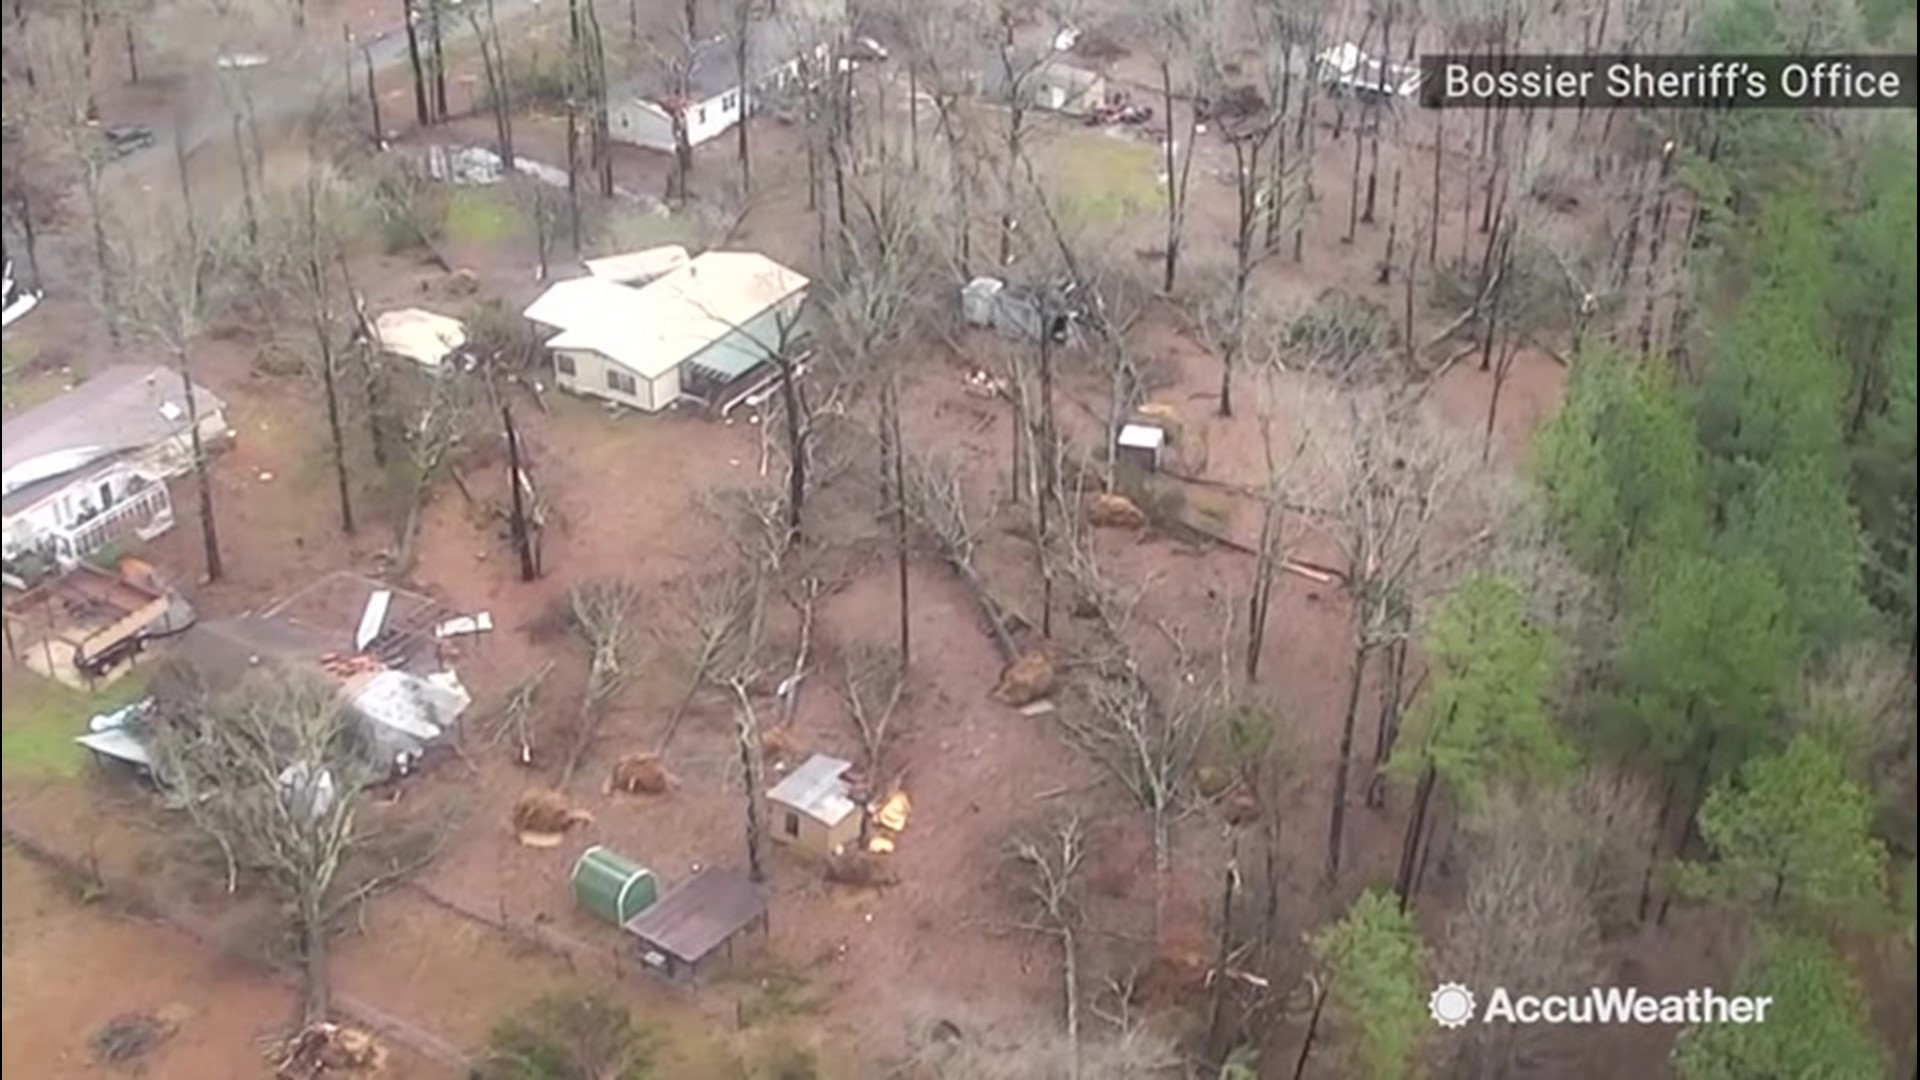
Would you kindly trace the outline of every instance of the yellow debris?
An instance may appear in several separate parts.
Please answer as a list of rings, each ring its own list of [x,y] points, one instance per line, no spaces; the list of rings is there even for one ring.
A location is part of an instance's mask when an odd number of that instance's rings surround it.
[[[868,850],[873,853],[880,854],[886,854],[894,851],[895,845],[890,837],[876,835],[870,838],[868,845]]]
[[[895,791],[873,815],[876,823],[893,832],[905,831],[911,811],[911,803],[905,791]]]

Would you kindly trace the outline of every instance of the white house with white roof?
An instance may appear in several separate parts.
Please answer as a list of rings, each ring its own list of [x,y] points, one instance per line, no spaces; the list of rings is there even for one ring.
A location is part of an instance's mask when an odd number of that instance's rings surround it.
[[[710,251],[637,288],[594,276],[557,282],[524,310],[528,320],[560,332],[545,342],[553,357],[557,385],[570,392],[604,399],[647,412],[663,411],[686,397],[708,405],[718,404],[737,386],[769,368],[776,351],[793,347],[809,282],[806,277],[759,253]]]

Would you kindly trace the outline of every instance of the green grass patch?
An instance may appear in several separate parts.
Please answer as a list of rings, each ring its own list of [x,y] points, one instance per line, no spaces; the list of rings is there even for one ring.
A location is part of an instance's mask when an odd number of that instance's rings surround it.
[[[145,695],[148,671],[141,667],[129,672],[97,694],[87,694],[19,667],[9,673],[0,690],[0,704],[4,725],[0,732],[0,767],[5,775],[45,779],[68,779],[79,775],[85,764],[85,751],[72,740],[85,732],[90,717],[130,704]]]
[[[482,190],[464,188],[452,191],[447,198],[444,213],[444,234],[448,241],[459,244],[486,245],[501,243],[520,234],[520,214],[505,198]]]
[[[1161,160],[1156,148],[1149,144],[1096,131],[1076,131],[1049,142],[1040,155],[1051,184],[1055,212],[1064,228],[1073,231],[1109,227],[1152,211],[1162,198],[1158,177]]]
[[[6,345],[0,347],[0,407],[10,411],[30,408],[57,395],[62,390],[63,380],[57,373],[31,371],[34,354],[26,346]]]
[[[1214,526],[1224,528],[1231,525],[1232,509],[1229,505],[1215,501],[1195,501],[1194,508],[1198,516],[1206,522]]]

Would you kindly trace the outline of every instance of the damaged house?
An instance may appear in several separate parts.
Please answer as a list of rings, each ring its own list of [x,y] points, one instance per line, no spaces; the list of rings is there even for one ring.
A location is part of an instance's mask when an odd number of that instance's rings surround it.
[[[184,383],[177,371],[163,366],[113,365],[54,398],[7,420],[4,427],[4,532],[0,536],[0,554],[10,586],[20,587],[56,568],[68,568],[115,545],[150,539],[172,527],[175,514],[167,482],[192,468],[192,434]],[[223,401],[202,386],[194,386],[201,444],[209,450],[231,437]]]
[[[443,743],[472,699],[454,672],[445,668],[433,628],[445,613],[429,598],[397,590],[356,574],[341,572],[326,576],[264,611],[198,623],[178,639],[171,656],[207,687],[232,688],[256,670],[304,670],[321,676],[335,686],[340,702],[358,728],[374,758],[405,771],[427,751]],[[135,726],[109,731],[95,730],[79,740],[97,753],[146,770],[151,764]]]
[[[524,311],[526,319],[559,332],[545,342],[553,358],[556,382],[562,389],[647,412],[660,412],[684,401],[720,411],[778,377],[776,353],[784,349],[793,364],[809,282],[806,277],[759,253],[709,251],[637,288],[592,275],[555,283]]]

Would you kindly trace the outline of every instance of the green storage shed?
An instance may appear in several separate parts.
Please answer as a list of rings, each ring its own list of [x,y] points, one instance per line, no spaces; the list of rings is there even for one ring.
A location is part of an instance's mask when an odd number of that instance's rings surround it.
[[[651,871],[603,846],[597,845],[585,850],[574,865],[571,875],[572,888],[577,903],[599,918],[616,926],[623,926],[629,920],[652,906],[658,897],[657,880]]]

